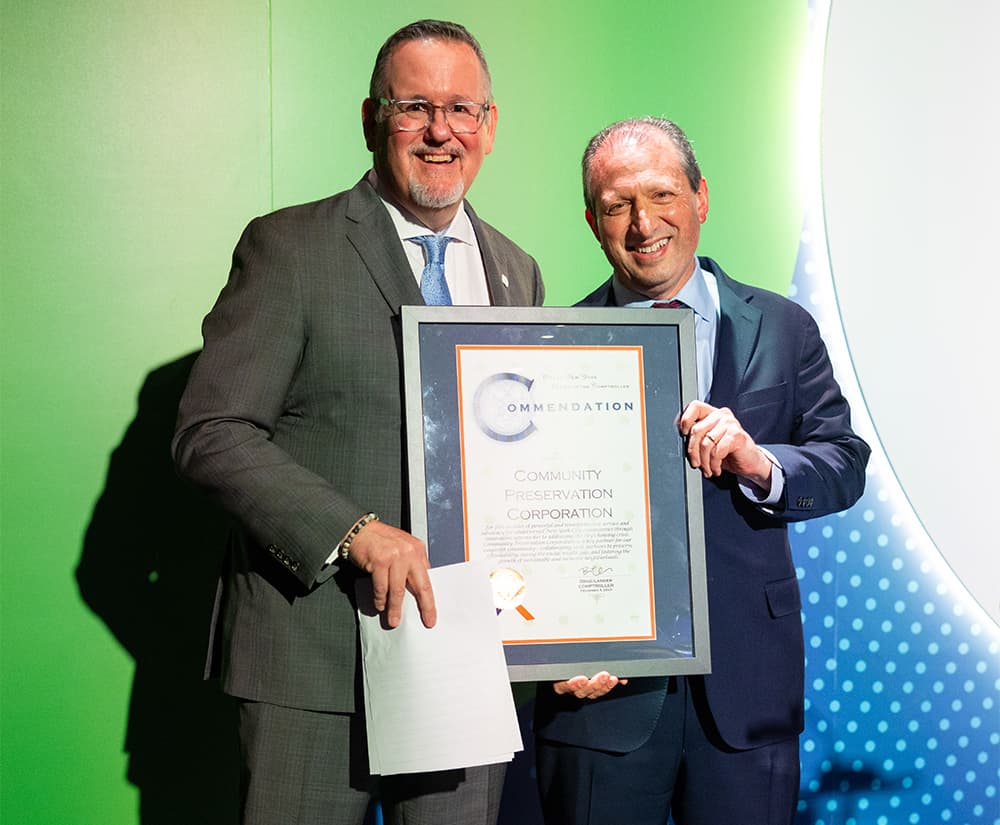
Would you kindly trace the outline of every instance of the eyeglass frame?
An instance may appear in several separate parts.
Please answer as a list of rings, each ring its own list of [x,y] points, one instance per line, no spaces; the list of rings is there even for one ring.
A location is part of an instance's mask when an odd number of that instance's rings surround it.
[[[433,121],[437,111],[442,110],[447,127],[455,134],[474,134],[482,128],[492,104],[488,99],[480,103],[472,101],[456,101],[446,104],[436,105],[427,100],[418,98],[410,99],[387,99],[380,96],[377,101],[381,107],[391,109],[386,118],[407,114],[399,111],[392,111],[392,107],[407,103],[416,103],[423,104],[429,111],[424,110],[427,118],[426,123],[416,128],[404,128],[395,123],[394,127],[400,131],[407,132],[418,132],[428,128]],[[480,106],[476,128],[470,131],[456,130],[448,119],[448,107],[463,105]]]

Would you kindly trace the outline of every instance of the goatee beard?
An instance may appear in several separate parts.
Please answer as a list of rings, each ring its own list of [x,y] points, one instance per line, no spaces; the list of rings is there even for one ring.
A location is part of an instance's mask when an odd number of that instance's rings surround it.
[[[413,202],[423,208],[434,209],[440,209],[453,205],[461,200],[464,194],[464,185],[463,181],[457,181],[451,188],[446,190],[411,180],[409,184],[409,192]]]

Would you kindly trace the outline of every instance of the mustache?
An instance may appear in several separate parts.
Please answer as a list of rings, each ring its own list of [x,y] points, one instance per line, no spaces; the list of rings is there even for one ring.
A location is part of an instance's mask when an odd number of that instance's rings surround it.
[[[415,156],[421,154],[447,154],[460,160],[465,158],[466,152],[465,148],[459,143],[440,146],[430,146],[424,143],[420,143],[409,146],[407,151],[410,156]]]

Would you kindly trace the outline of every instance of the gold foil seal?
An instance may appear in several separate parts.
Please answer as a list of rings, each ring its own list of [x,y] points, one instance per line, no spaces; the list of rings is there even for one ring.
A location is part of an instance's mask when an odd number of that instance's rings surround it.
[[[515,609],[521,606],[524,602],[526,587],[526,581],[521,573],[511,568],[503,567],[493,568],[489,574],[492,587],[494,604],[497,610]]]

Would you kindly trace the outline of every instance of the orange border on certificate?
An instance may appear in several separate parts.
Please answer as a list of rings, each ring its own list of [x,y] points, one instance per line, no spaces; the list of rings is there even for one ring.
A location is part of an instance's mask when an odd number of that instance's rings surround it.
[[[631,641],[656,639],[654,579],[652,555],[648,454],[643,353],[643,346],[577,346],[557,345],[547,346],[529,345],[523,346],[501,345],[469,345],[457,344],[455,348],[458,403],[460,464],[462,477],[463,523],[466,562],[469,558],[468,496],[466,480],[465,428],[463,402],[461,357],[464,350],[488,350],[492,351],[513,350],[614,351],[632,351],[637,355],[639,381],[644,498],[647,574],[651,634],[645,635],[594,637],[576,637],[541,639],[504,639],[503,644],[535,644]]]

